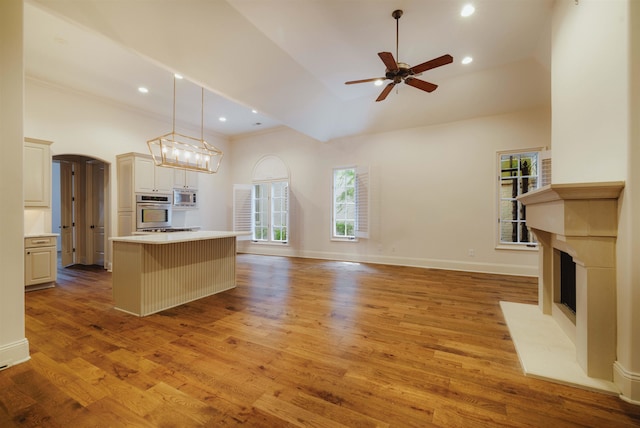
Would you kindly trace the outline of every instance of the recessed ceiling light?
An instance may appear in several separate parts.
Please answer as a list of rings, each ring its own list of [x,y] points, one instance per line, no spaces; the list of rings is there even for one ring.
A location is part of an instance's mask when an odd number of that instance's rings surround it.
[[[255,109],[252,109],[252,113],[256,114],[259,112]]]
[[[183,79],[183,76],[181,74],[175,73],[174,75],[176,79]]]
[[[472,15],[475,11],[475,7],[471,4],[466,4],[462,9],[460,14],[461,14],[462,17],[467,17]]]
[[[219,121],[222,122],[226,122],[227,118],[226,120],[226,117],[222,116],[220,118],[219,116]]]
[[[462,64],[467,65],[465,64],[470,64],[473,60],[473,58],[469,56],[465,56],[461,61]]]
[[[383,84],[383,80],[379,79],[374,81],[374,85],[379,86],[381,86]]]
[[[149,90],[145,87],[138,87],[138,91],[141,93],[145,94],[149,92]]]

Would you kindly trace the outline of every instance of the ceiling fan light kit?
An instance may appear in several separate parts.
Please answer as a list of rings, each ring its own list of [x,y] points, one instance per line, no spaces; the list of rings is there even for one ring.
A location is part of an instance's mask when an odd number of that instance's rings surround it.
[[[175,132],[175,104],[176,76],[174,76],[173,111],[173,127],[172,132],[147,141],[147,144],[154,162],[157,166],[174,168],[212,174],[218,171],[223,156],[223,152],[215,147],[207,143],[204,139],[203,125],[204,121],[204,87],[202,90],[201,138],[196,138],[181,134]]]
[[[396,21],[396,53],[395,58],[393,54],[389,52],[380,52],[378,55],[386,67],[385,76],[345,82],[348,85],[353,84],[391,80],[385,87],[376,100],[376,102],[384,100],[391,91],[394,86],[403,82],[408,85],[427,92],[433,92],[438,86],[434,84],[414,77],[428,70],[448,64],[453,62],[453,57],[447,54],[412,67],[405,63],[396,61],[398,57],[399,31],[399,19],[403,14],[403,10],[394,10],[392,16]]]

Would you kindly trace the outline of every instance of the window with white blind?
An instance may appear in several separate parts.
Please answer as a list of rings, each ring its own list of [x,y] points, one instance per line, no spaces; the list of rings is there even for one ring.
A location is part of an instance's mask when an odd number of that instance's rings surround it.
[[[339,240],[352,240],[369,237],[369,173],[367,168],[346,167],[333,169],[332,204],[332,239]]]
[[[498,153],[499,176],[498,181],[498,188],[499,218],[498,239],[499,245],[530,246],[537,246],[535,238],[528,229],[526,225],[526,207],[515,198],[536,189],[540,186],[540,151],[536,150],[519,152],[504,152]]]

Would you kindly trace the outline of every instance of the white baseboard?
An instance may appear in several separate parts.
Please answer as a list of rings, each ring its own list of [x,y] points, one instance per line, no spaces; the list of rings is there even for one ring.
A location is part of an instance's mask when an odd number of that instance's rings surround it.
[[[29,351],[29,345],[28,341],[25,337],[24,339],[11,343],[0,346],[0,370],[3,370],[12,366],[30,360]]]
[[[534,277],[538,275],[538,266],[515,265],[492,263],[473,263],[460,261],[383,256],[310,251],[299,251],[287,246],[255,245],[245,245],[237,249],[239,253],[292,257],[313,258],[328,260],[394,265],[438,269],[459,271],[522,276],[529,276]]]
[[[640,373],[636,373],[626,370],[617,360],[614,364],[614,382],[621,391],[620,398],[628,402],[636,405],[640,405]]]

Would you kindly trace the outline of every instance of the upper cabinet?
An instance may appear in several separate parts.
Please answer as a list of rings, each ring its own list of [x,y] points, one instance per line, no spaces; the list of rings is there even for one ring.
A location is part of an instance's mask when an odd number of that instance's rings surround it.
[[[155,165],[152,158],[140,155],[135,155],[134,166],[134,185],[135,193],[147,193],[154,192],[166,194],[171,194],[173,187],[173,170],[165,167],[159,167]]]
[[[24,207],[44,207],[49,208],[51,199],[51,157],[50,146],[52,142],[48,141],[26,138],[24,145],[23,172],[24,170]]]
[[[173,187],[183,189],[198,189],[198,181],[199,173],[194,171],[190,171],[181,169],[173,169]]]

